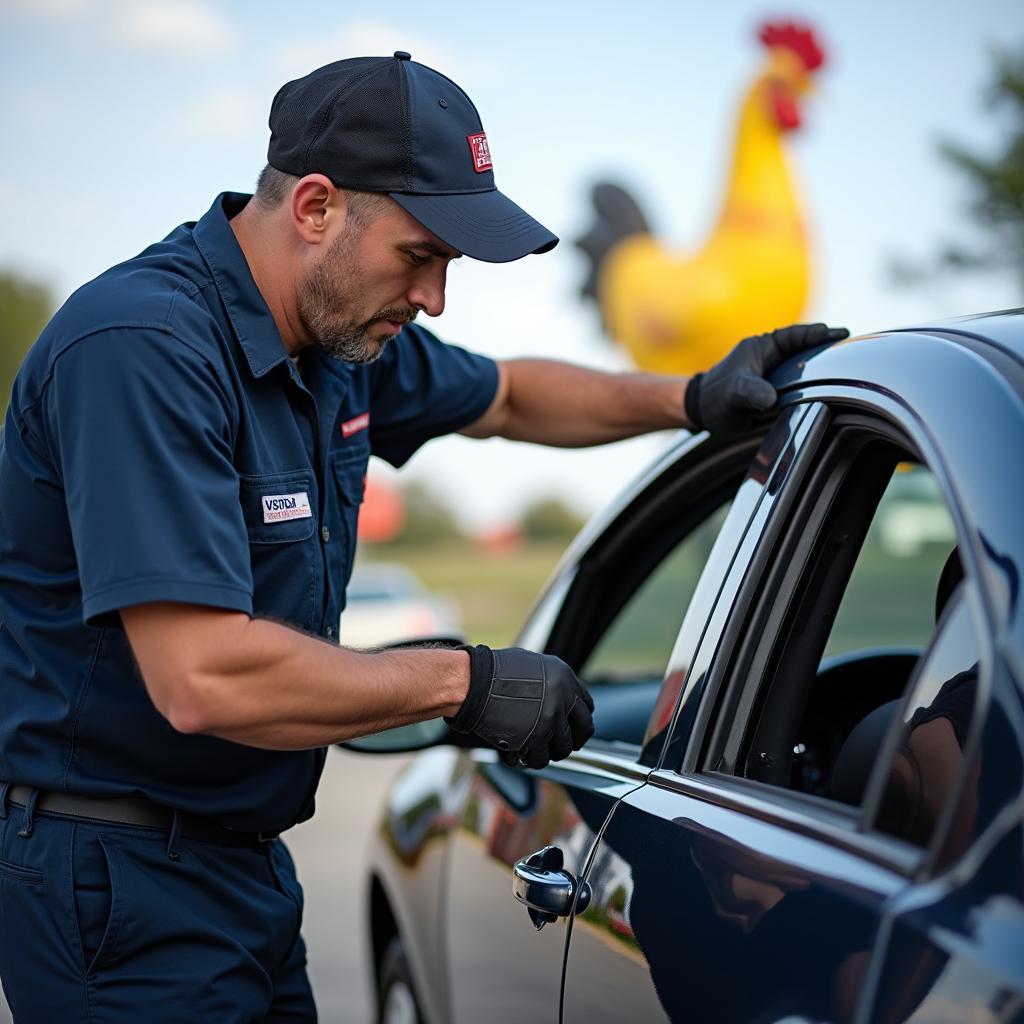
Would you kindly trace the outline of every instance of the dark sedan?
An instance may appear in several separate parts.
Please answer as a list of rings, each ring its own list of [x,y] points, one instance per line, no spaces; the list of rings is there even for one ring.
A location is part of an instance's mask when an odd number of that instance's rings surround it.
[[[426,746],[389,794],[371,863],[368,925],[382,1020],[392,1024],[571,1022],[1019,1022],[1024,1018],[1024,398],[1024,310],[864,336],[792,361],[779,370],[780,414],[759,433],[723,441],[686,434],[576,540],[536,605],[518,644],[561,656],[594,694],[596,735],[581,751],[538,772],[508,767],[490,750],[461,748],[431,724],[371,739],[363,747]]]

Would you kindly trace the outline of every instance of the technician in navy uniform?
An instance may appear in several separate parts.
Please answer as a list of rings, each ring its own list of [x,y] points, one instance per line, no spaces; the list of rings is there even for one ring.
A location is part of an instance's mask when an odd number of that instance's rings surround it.
[[[255,195],[221,194],[206,215],[84,286],[57,313],[29,354],[17,378],[0,448],[0,974],[16,1019],[27,1021],[200,1021],[315,1020],[300,931],[301,893],[280,832],[310,816],[327,744],[438,715],[534,768],[577,749],[592,733],[590,698],[566,665],[551,656],[481,647],[366,654],[339,647],[334,636],[351,568],[364,475],[371,453],[399,467],[429,438],[453,432],[578,447],[680,425],[734,430],[776,399],[762,376],[790,351],[837,336],[818,324],[751,339],[698,379],[606,375],[549,360],[494,361],[442,343],[411,320],[442,313],[447,263],[460,254],[498,263],[551,249],[558,239],[495,189],[488,143],[475,108],[458,85],[399,54],[339,61],[283,87],[272,104],[270,154]]]

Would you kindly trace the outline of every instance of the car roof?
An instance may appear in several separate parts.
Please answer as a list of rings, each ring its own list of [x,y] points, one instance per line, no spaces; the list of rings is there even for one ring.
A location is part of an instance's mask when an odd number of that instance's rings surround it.
[[[883,389],[897,382],[897,394],[920,393],[922,389],[939,389],[948,397],[950,408],[955,408],[958,388],[963,382],[962,371],[953,364],[963,365],[971,377],[977,377],[978,366],[987,365],[987,375],[1001,377],[1024,400],[1024,308],[978,314],[875,331],[797,354],[778,367],[770,379],[780,391],[842,381]]]
[[[924,322],[875,331],[854,337],[841,344],[854,343],[884,336],[896,337],[909,334],[938,336],[959,343],[983,353],[987,347],[989,355],[995,354],[993,350],[1010,357],[1015,363],[1024,365],[1024,308],[967,315],[940,320]],[[977,342],[983,343],[979,349]]]
[[[1024,308],[969,315],[896,329],[921,333],[963,334],[994,344],[1024,363]]]

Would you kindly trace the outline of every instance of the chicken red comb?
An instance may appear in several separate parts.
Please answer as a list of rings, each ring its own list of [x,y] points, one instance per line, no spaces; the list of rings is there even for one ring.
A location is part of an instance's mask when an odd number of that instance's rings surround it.
[[[791,22],[767,23],[759,30],[759,39],[765,46],[772,47],[780,46],[789,48],[800,58],[808,72],[816,70],[824,63],[824,53],[809,27],[800,27]]]

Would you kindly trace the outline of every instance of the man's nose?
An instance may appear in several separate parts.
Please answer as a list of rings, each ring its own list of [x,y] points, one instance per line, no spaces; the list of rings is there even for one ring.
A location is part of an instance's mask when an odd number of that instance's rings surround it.
[[[440,316],[445,307],[446,267],[430,268],[430,273],[420,274],[407,296],[410,304],[421,310],[427,315],[433,317]]]

